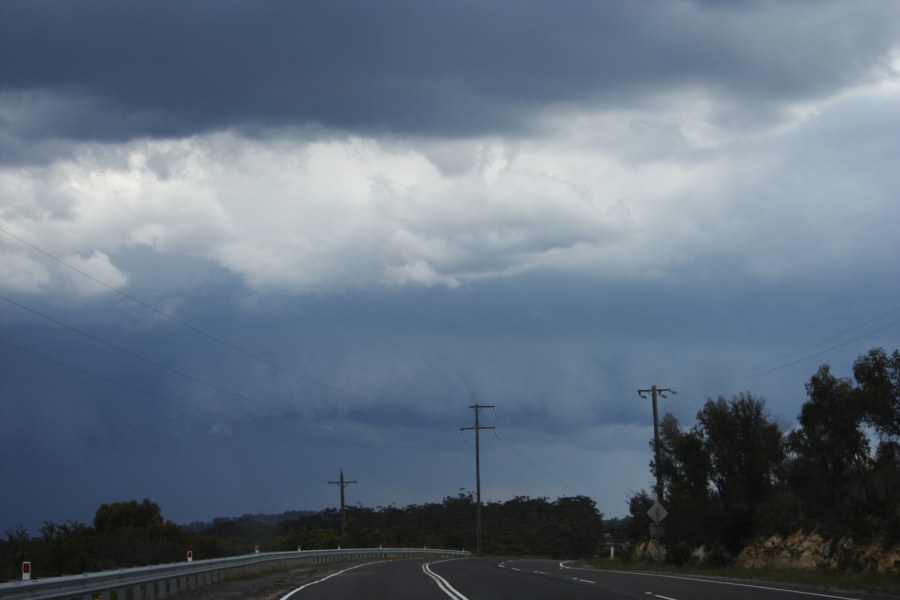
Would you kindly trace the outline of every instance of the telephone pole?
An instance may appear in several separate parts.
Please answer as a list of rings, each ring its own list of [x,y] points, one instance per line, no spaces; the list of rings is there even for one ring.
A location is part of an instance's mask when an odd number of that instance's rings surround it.
[[[494,409],[495,405],[482,405],[477,404],[469,406],[475,411],[475,423],[474,427],[470,427],[460,428],[460,431],[475,430],[476,452],[476,552],[480,555],[482,546],[481,523],[481,496],[480,473],[480,438],[479,434],[481,429],[496,429],[492,426],[481,426],[479,420],[479,413],[482,408],[489,408]]]
[[[658,428],[658,416],[657,397],[665,398],[667,393],[677,394],[674,390],[666,388],[658,388],[654,385],[649,389],[639,389],[638,392],[641,398],[647,399],[646,393],[650,393],[652,397],[653,420],[654,428],[654,445],[656,469],[656,501],[661,503],[663,495],[663,488],[660,463],[660,444]]]
[[[359,483],[355,480],[345,482],[342,468],[341,467],[339,481],[329,481],[328,484],[335,484],[340,486],[340,504],[341,526],[341,536],[343,539],[346,535],[345,520],[345,487],[350,484]]]

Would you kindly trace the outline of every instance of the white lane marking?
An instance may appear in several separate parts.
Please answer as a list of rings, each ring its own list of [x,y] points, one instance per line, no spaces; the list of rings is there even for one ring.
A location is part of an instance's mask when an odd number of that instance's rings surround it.
[[[663,600],[675,600],[675,599],[668,597],[656,594],[653,594],[654,596]]]
[[[573,580],[586,583],[592,584],[596,584],[596,582],[594,581],[578,578],[573,578]]]
[[[758,589],[769,591],[774,591],[825,598],[830,598],[836,600],[860,600],[856,598],[832,595],[814,592],[802,591],[798,590],[742,583],[696,578],[680,576],[635,572],[611,570],[604,570],[601,572],[664,578],[683,580],[704,583]],[[571,561],[564,561],[559,563],[560,569],[577,570],[587,570],[596,571],[596,569],[585,569],[565,566],[565,562]]]
[[[537,574],[541,574],[544,575],[548,574],[547,572],[543,571],[539,571],[535,570],[537,571],[533,571],[533,573]]]
[[[322,582],[351,570],[362,567],[374,564],[377,562],[384,562],[382,561],[374,561],[372,562],[353,566],[335,573],[329,575],[323,578],[306,584],[290,592],[281,598],[280,600],[286,600],[296,593],[308,587]]]
[[[452,587],[449,582],[442,577],[431,570],[430,565],[435,563],[425,563],[422,567],[423,572],[434,580],[442,591],[453,600],[468,600],[468,598]],[[446,561],[437,561],[440,562],[448,562]]]

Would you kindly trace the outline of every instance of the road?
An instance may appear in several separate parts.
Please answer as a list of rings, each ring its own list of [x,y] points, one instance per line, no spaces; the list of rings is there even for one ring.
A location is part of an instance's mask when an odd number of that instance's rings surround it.
[[[771,584],[628,572],[616,572],[577,568],[577,564],[546,560],[469,558],[444,560],[425,560],[417,559],[375,562],[350,568],[299,588],[284,596],[280,600],[331,600],[355,598],[370,600],[544,600],[548,599],[595,600],[637,599],[646,600],[803,600],[875,600],[886,596],[816,590]]]

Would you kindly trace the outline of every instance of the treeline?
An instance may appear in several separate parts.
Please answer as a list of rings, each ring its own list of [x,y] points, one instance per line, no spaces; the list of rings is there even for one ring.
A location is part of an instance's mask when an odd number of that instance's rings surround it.
[[[185,560],[188,549],[198,559],[245,554],[259,546],[261,551],[280,551],[359,547],[423,547],[473,550],[475,545],[475,502],[471,493],[446,498],[440,503],[380,508],[347,507],[346,512],[346,536],[342,537],[340,511],[331,509],[306,514],[274,524],[267,517],[247,515],[236,519],[219,518],[200,530],[193,524],[189,529],[163,519],[159,505],[149,500],[103,504],[96,511],[92,526],[74,522],[59,524],[45,523],[38,537],[32,538],[22,527],[6,532],[6,540],[0,541],[0,581],[18,578],[22,561],[31,560],[36,578],[179,561]],[[503,502],[483,505],[484,552],[508,555],[535,555],[572,558],[592,556],[602,535],[603,521],[592,499],[582,496],[556,499],[519,497]]]
[[[765,401],[748,393],[706,401],[691,428],[685,428],[669,413],[660,423],[660,464],[650,463],[653,474],[660,474],[663,485],[662,501],[670,515],[664,520],[668,556],[677,563],[688,558],[691,549],[703,545],[714,549],[713,556],[725,562],[756,536],[816,529],[830,537],[851,536],[858,540],[879,541],[889,547],[900,540],[900,353],[887,354],[883,349],[874,349],[854,362],[852,379],[836,377],[827,364],[820,367],[806,385],[807,397],[795,427],[789,428],[767,413]],[[655,500],[655,492],[641,491],[630,498],[630,536],[634,541],[648,536],[650,520],[646,513]]]
[[[133,501],[102,504],[96,511],[92,526],[70,520],[61,524],[45,522],[36,538],[20,526],[6,532],[6,539],[0,542],[0,581],[18,578],[23,560],[31,561],[35,578],[181,561],[186,559],[186,551],[191,548],[197,555],[212,558],[248,552],[246,540],[233,537],[221,537],[207,533],[189,533],[180,526],[162,518],[160,506],[145,498],[142,502]]]
[[[341,542],[347,547],[423,547],[474,550],[476,537],[475,500],[471,494],[460,494],[455,497],[446,497],[443,502],[408,506],[404,508],[390,507],[371,508],[351,507],[346,508],[346,539],[340,542],[339,511],[330,510],[283,523],[279,528],[273,547],[284,550],[303,548],[330,548]],[[556,500],[518,496],[504,502],[484,504],[482,508],[483,538],[482,550],[490,554],[560,556],[573,558],[591,556],[602,534],[603,520],[593,500],[585,496],[563,497]]]

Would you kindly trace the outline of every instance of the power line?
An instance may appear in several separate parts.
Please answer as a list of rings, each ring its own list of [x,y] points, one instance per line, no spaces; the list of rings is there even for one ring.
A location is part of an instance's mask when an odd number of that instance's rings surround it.
[[[750,374],[756,371],[779,363],[823,344],[831,341],[871,323],[875,322],[893,313],[900,311],[900,307],[895,307],[888,311],[857,325],[781,357],[735,374],[735,378]],[[815,354],[799,359],[800,361],[809,359],[852,342],[897,324],[900,320],[896,320],[872,331],[847,341],[837,346],[832,347]],[[758,376],[772,371],[765,371],[752,376]],[[797,363],[795,362],[784,366],[790,366]],[[775,368],[776,369],[784,368],[783,366]]]
[[[819,351],[799,357],[786,363],[782,362],[861,328],[899,311],[900,307],[895,307],[877,316],[809,345],[775,359],[736,373],[717,382],[720,386],[758,378],[787,368],[817,357],[860,340],[894,327],[900,324],[900,318],[890,321],[844,341],[830,346]],[[696,385],[692,388],[700,391],[701,387]],[[709,384],[717,384],[710,380]]]
[[[24,245],[69,269],[113,292],[143,307],[168,320],[188,329],[196,334],[238,353],[268,366],[319,386],[354,399],[383,406],[397,410],[417,412],[426,416],[437,417],[437,415],[408,407],[402,407],[365,397],[350,391],[342,389],[284,366],[280,365],[254,353],[250,352],[171,315],[136,297],[91,275],[1,227],[0,231]]]
[[[755,374],[749,377],[754,378],[795,365],[815,357],[820,356],[838,348],[848,345],[854,342],[893,327],[900,323],[900,319],[897,319],[860,335],[810,355],[801,358],[788,363],[777,366]]]
[[[377,446],[382,447],[389,446],[385,444],[369,444],[344,440],[340,441],[309,434],[272,427],[258,422],[234,416],[197,406],[187,402],[178,400],[152,392],[143,389],[128,383],[114,379],[78,366],[36,351],[6,340],[0,339],[0,343],[11,348],[93,378],[169,403],[185,407],[235,422],[239,422],[262,429],[275,432],[333,444],[339,443],[367,447]]]
[[[538,448],[524,439],[519,439],[518,442],[527,447],[534,453],[542,458],[555,469],[567,476],[579,486],[583,488],[589,488],[591,491],[590,495],[600,497],[606,502],[612,503],[617,502],[608,494],[573,473],[559,464]],[[565,482],[554,474],[537,463],[521,452],[502,435],[498,434],[498,438],[516,454],[552,479],[566,488],[577,491],[577,487]],[[508,424],[504,426],[504,430],[516,433],[516,430],[511,428]]]
[[[119,352],[186,379],[232,397],[276,411],[285,415],[294,417],[358,435],[391,440],[407,444],[428,445],[435,445],[435,442],[423,442],[402,439],[361,431],[331,422],[302,415],[294,411],[282,408],[228,389],[163,364],[96,336],[23,304],[15,301],[5,296],[0,295],[0,299],[75,333]],[[439,444],[449,445],[451,442],[443,442]]]

